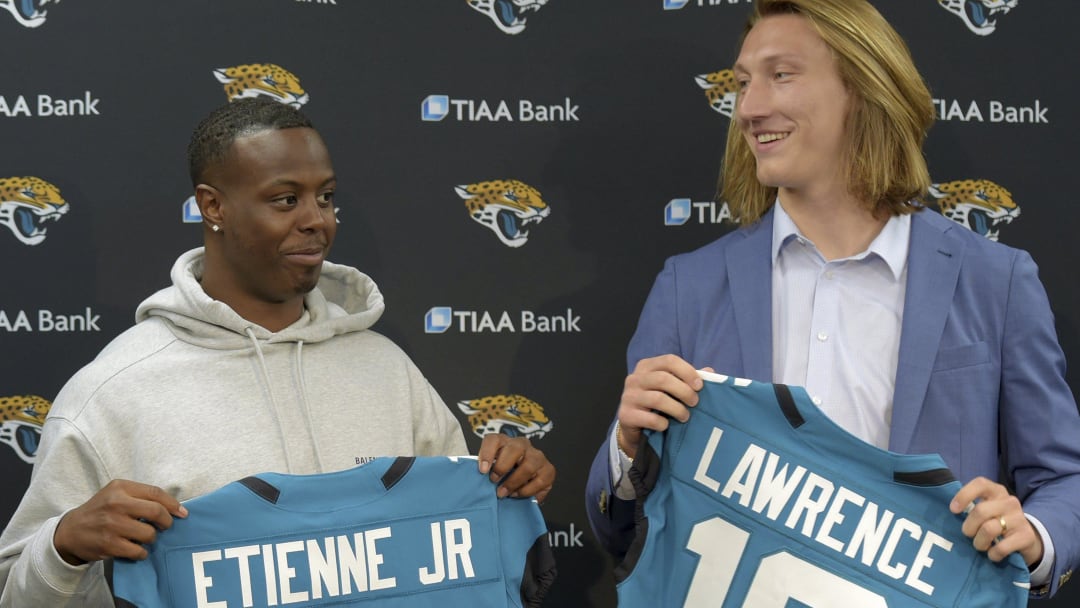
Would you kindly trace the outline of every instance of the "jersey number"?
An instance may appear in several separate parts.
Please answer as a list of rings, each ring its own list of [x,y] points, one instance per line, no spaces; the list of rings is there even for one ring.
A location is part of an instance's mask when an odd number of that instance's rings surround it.
[[[790,598],[812,607],[827,606],[859,606],[865,608],[888,608],[885,598],[880,595],[797,557],[785,551],[762,558],[741,606],[759,608],[783,608]],[[723,604],[730,591],[731,583],[751,534],[721,518],[717,517],[697,523],[693,528],[686,547],[700,557],[683,608],[711,608]]]

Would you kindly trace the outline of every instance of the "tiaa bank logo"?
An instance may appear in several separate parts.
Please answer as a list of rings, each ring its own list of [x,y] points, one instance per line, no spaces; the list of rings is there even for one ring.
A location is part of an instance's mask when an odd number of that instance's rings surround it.
[[[935,207],[946,217],[996,242],[999,237],[1000,227],[1010,223],[1020,215],[1020,208],[1013,199],[1009,191],[992,181],[980,179],[968,179],[939,183],[935,183],[931,185],[927,202],[930,206]]]
[[[12,14],[18,23],[28,28],[34,28],[38,27],[44,23],[47,16],[47,12],[43,7],[51,2],[59,2],[59,0],[0,0],[0,8],[7,11]]]
[[[299,78],[291,72],[275,64],[266,63],[246,64],[212,70],[215,77],[222,85],[229,101],[245,98],[265,96],[298,109],[309,101],[309,94],[302,88]]]
[[[182,222],[185,223],[197,224],[202,222],[201,212],[198,206],[195,196],[191,195],[182,204]]]
[[[997,23],[996,17],[1007,13],[1018,5],[1019,0],[937,0],[940,6],[961,19],[971,32],[981,36],[986,36],[991,34],[995,31]]]
[[[46,223],[59,221],[70,210],[70,205],[64,200],[56,186],[39,177],[18,177],[0,178],[0,225],[6,226],[19,241],[26,245],[37,245],[45,240],[47,231]]]
[[[528,13],[539,11],[549,0],[466,0],[469,6],[475,10],[489,17],[501,31],[507,34],[515,35],[525,30]]]
[[[516,317],[507,311],[497,312],[469,310],[454,310],[448,306],[437,306],[429,309],[425,316],[425,333],[434,334],[442,334],[452,329],[462,334],[499,333],[581,333],[580,315],[574,314],[572,308],[567,308],[565,314],[543,315],[527,310],[522,310]]]
[[[51,407],[51,402],[35,395],[0,397],[0,442],[8,446],[25,462],[32,464],[35,460],[40,442],[42,426]]]
[[[718,203],[714,201],[694,201],[689,198],[676,198],[671,200],[665,205],[664,214],[664,226],[681,226],[688,223],[699,224],[720,224],[726,222],[735,224],[740,222],[733,215],[726,201]]]
[[[705,95],[710,107],[715,111],[729,118],[733,117],[738,90],[738,83],[732,69],[724,69],[719,71],[699,75],[694,78],[700,87],[705,90]]]
[[[479,437],[494,433],[507,435],[511,437],[523,436],[532,439],[542,438],[553,429],[553,423],[545,413],[542,406],[529,398],[516,394],[487,396],[479,398],[459,401],[457,405],[461,411],[468,415],[468,422],[474,433]]]
[[[537,225],[550,215],[551,209],[543,199],[539,191],[521,181],[511,180],[494,180],[456,186],[455,191],[464,201],[469,216],[478,223],[493,232],[504,245],[515,248],[520,247],[526,243],[530,234],[529,227]]]
[[[491,101],[480,99],[454,98],[444,94],[432,94],[424,98],[421,104],[421,121],[426,122],[439,122],[449,117],[460,122],[490,122],[557,123],[580,122],[578,112],[581,108],[569,97],[564,97],[560,103],[552,104],[543,104],[527,99],[521,99],[508,101],[504,99]]]

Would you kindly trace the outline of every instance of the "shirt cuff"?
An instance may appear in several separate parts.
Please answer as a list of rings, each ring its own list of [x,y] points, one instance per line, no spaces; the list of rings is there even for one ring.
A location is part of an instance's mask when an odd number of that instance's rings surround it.
[[[632,460],[619,449],[615,428],[613,429],[609,438],[609,457],[612,485],[614,489],[614,495],[618,498],[624,500],[632,500],[636,498],[636,494],[630,476],[626,474],[632,464]]]
[[[89,569],[92,564],[73,565],[65,562],[56,549],[53,540],[55,532],[62,515],[47,521],[31,541],[30,546],[25,549],[30,551],[32,567],[36,573],[49,587],[60,594],[71,595],[75,593],[83,577]]]
[[[1024,514],[1033,526],[1041,538],[1043,543],[1043,557],[1035,569],[1031,570],[1030,575],[1031,583],[1032,587],[1037,587],[1045,585],[1050,582],[1053,572],[1053,568],[1056,555],[1052,540],[1043,524],[1035,517],[1029,514]]]

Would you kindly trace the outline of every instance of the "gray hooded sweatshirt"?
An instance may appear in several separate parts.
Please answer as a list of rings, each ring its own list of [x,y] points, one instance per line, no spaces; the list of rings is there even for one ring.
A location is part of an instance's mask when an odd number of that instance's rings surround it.
[[[203,268],[202,248],[184,253],[171,269],[172,286],[155,293],[138,307],[135,326],[119,335],[65,385],[51,407],[27,493],[0,539],[0,607],[113,606],[100,562],[73,567],[62,560],[51,542],[60,516],[87,501],[112,479],[126,479],[159,486],[181,501],[199,496],[245,476],[266,471],[301,474],[342,470],[374,457],[405,455],[462,455],[468,452],[459,423],[409,358],[388,339],[369,329],[385,309],[382,297],[372,279],[353,268],[325,262],[318,287],[306,295],[303,317],[277,334],[247,321],[222,302],[211,299],[197,283]]]

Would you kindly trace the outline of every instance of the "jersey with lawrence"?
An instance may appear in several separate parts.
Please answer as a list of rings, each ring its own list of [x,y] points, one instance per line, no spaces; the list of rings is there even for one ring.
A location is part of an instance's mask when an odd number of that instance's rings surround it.
[[[706,381],[688,424],[674,421],[665,433],[650,433],[630,471],[638,497],[637,532],[629,553],[616,572],[620,608],[683,606],[687,608],[782,607],[792,600],[806,606],[1017,608],[1028,605],[1029,573],[1019,553],[997,564],[975,550],[961,531],[962,517],[951,513],[947,505],[960,486],[938,455],[903,455],[878,449],[841,429],[814,406],[804,389],[699,372]]]

